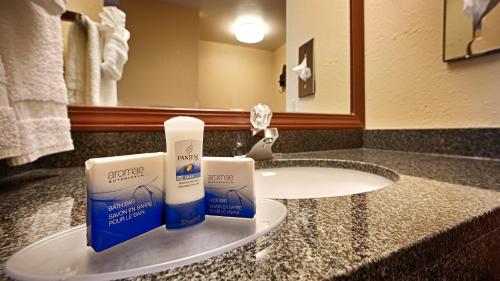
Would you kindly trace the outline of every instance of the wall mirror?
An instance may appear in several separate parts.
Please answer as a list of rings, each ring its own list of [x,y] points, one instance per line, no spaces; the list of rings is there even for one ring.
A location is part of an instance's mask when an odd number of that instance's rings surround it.
[[[360,128],[364,125],[363,0],[315,1],[291,0],[125,0],[114,1],[92,0],[68,0],[67,10],[78,15],[62,21],[65,44],[65,74],[77,91],[69,90],[69,112],[74,130],[157,130],[166,117],[179,114],[187,114],[201,118],[213,129],[240,129],[248,126],[248,110],[258,102],[267,103],[274,112],[273,125],[284,128]],[[101,86],[98,94],[89,91],[92,72],[88,70],[89,51],[89,34],[79,15],[83,15],[97,24],[101,34],[107,31],[100,26],[103,7],[110,2],[126,14],[125,28],[131,34],[128,43],[128,58],[115,85]],[[299,99],[299,74],[292,69],[299,65],[299,48],[312,39],[314,40],[313,64],[314,94]],[[76,61],[88,68],[76,72],[87,74],[79,80],[73,69]],[[106,51],[101,42],[99,46],[101,55]],[[116,97],[109,99],[109,87]]]
[[[498,0],[444,0],[445,7],[444,24],[443,53],[443,60],[447,62],[475,57],[493,53],[500,51],[500,8]]]

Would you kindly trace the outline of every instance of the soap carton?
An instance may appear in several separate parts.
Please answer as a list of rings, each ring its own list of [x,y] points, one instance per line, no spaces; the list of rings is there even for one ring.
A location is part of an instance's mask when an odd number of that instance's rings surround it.
[[[208,215],[225,216],[249,218],[254,218],[256,210],[254,184],[254,160],[250,158],[212,157],[203,157],[202,168],[204,181],[206,214]]]
[[[164,209],[163,186],[163,169],[165,153],[160,152],[90,159],[85,162],[86,169],[85,174],[87,193],[87,237],[88,245],[98,252],[102,251],[146,232],[164,224],[163,215]]]

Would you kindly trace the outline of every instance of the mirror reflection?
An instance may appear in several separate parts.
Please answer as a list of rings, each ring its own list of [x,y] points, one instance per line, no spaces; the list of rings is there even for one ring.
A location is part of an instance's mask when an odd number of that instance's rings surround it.
[[[330,1],[276,0],[99,0],[69,0],[66,13],[62,17],[65,46],[65,75],[70,103],[74,105],[107,106],[130,106],[176,108],[247,110],[259,102],[269,105],[274,112],[300,112],[350,114],[350,45],[349,0]]]
[[[496,50],[500,49],[500,9],[498,4],[500,1],[496,0],[445,0],[445,17],[444,60],[447,61],[468,58],[481,55]]]

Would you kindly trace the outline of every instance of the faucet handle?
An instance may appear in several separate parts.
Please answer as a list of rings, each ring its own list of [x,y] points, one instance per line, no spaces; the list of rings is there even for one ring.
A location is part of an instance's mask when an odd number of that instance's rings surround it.
[[[250,112],[250,120],[252,125],[252,129],[253,135],[255,135],[259,132],[267,128],[269,125],[271,121],[272,116],[272,112],[269,106],[260,102],[253,107],[252,108]]]

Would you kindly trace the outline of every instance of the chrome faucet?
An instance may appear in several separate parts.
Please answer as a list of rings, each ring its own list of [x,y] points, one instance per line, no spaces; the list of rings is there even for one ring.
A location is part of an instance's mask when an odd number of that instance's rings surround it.
[[[274,158],[272,150],[273,145],[279,136],[277,128],[266,128],[269,126],[272,116],[272,112],[270,108],[265,104],[259,103],[252,108],[250,116],[252,126],[251,130],[252,132],[252,136],[256,136],[261,138],[250,150],[244,157],[249,157],[255,160],[269,160]]]

